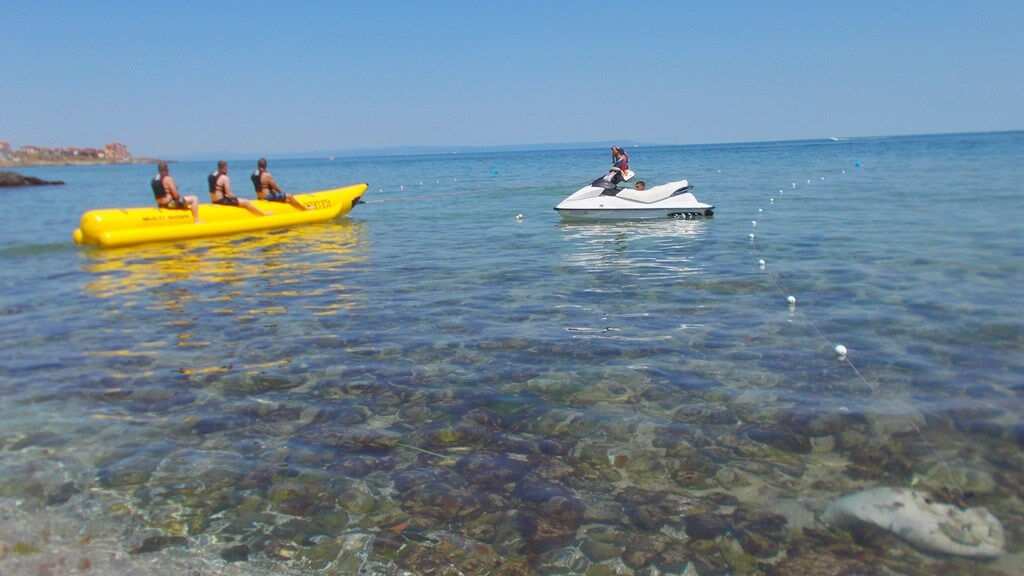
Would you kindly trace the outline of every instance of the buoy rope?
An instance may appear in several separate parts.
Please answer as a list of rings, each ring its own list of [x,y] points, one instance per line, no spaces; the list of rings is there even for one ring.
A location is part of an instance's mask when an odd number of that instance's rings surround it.
[[[926,447],[931,451],[945,471],[949,482],[955,489],[960,498],[964,498],[964,491],[955,478],[949,462],[942,456],[937,447],[928,440],[922,430],[910,415],[904,414],[903,416]],[[879,397],[886,402],[891,404],[890,400],[879,392],[878,387],[869,381],[854,364],[848,354],[842,353],[840,357],[864,385],[871,391],[872,395]],[[832,346],[834,343],[817,325],[804,311],[791,303],[790,308],[799,315],[818,335],[827,345]],[[784,299],[788,296],[780,285],[777,275],[770,271],[766,273],[770,282]],[[759,263],[758,268],[763,271],[765,266]],[[754,237],[751,233],[751,242]]]

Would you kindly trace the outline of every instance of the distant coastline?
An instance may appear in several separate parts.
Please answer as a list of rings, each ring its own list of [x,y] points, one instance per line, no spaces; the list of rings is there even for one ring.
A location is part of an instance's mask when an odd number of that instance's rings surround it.
[[[93,159],[36,159],[16,161],[10,160],[0,160],[0,167],[30,167],[51,166],[106,165],[129,164],[154,164],[160,161],[160,159],[144,157],[138,157],[125,160]]]
[[[95,147],[59,147],[55,148],[25,145],[13,150],[9,142],[0,141],[0,167],[26,167],[58,165],[63,166],[107,164],[149,164],[157,162],[157,159],[142,157],[133,157],[129,149],[125,144],[118,142],[108,143],[101,148]]]

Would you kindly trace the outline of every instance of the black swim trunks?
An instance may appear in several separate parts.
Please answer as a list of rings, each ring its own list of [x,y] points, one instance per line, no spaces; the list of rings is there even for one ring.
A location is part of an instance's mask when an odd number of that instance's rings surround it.
[[[183,209],[188,207],[183,198],[172,198],[169,202],[165,204],[159,205],[159,207],[167,209]]]
[[[287,202],[287,195],[282,190],[281,192],[275,191],[271,191],[264,200],[278,202]]]
[[[223,205],[228,206],[239,206],[238,198],[234,197],[223,197],[223,195],[221,199],[213,202],[215,204]]]

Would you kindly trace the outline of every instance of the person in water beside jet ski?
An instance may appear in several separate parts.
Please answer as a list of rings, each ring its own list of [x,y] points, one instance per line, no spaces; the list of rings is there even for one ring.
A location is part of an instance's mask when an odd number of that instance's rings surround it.
[[[272,213],[262,211],[249,201],[241,198],[236,197],[231,194],[230,180],[227,174],[228,168],[226,161],[222,160],[218,162],[218,168],[208,176],[208,182],[211,201],[215,204],[230,206],[238,206],[243,207],[255,214],[263,216],[269,215]]]
[[[169,174],[169,168],[167,162],[161,161],[157,165],[158,173],[151,181],[151,185],[157,205],[161,208],[170,209],[190,209],[195,223],[200,223],[198,212],[199,201],[196,195],[182,196],[179,192],[173,179]]]
[[[628,159],[628,155],[621,147],[611,146],[612,160],[612,166],[610,170],[612,177],[612,183],[616,184],[626,180],[626,174],[629,170]]]
[[[308,209],[292,195],[284,193],[271,174],[267,169],[267,160],[264,158],[260,158],[257,163],[257,169],[250,177],[254,186],[258,199],[276,202],[287,202],[299,210],[304,211]]]

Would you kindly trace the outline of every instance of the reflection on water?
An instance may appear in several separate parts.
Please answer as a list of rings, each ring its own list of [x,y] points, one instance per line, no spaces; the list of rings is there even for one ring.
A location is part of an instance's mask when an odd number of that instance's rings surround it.
[[[273,369],[280,371],[292,362],[293,351],[283,345],[306,337],[298,317],[327,318],[360,305],[367,293],[355,279],[368,258],[369,242],[365,222],[342,220],[247,236],[224,237],[178,244],[154,244],[115,250],[85,249],[80,253],[85,292],[95,300],[116,302],[117,310],[109,310],[94,333],[116,333],[118,338],[107,338],[101,347],[86,333],[82,347],[90,358],[124,361],[134,356],[135,371],[103,369],[107,378],[119,385],[136,382],[137,376],[155,373],[138,371],[138,365],[172,363],[181,374],[196,375],[225,373],[227,364],[246,377]],[[336,335],[326,334],[319,339],[335,339]],[[281,324],[266,324],[276,318]]]
[[[711,222],[668,219],[659,220],[592,222],[563,222],[559,224],[563,240],[572,246],[566,257],[567,262],[594,270],[610,269],[632,276],[642,275],[649,280],[676,278],[699,271],[700,265],[693,260],[693,248],[702,238]]]
[[[575,240],[603,240],[611,237],[625,239],[664,238],[681,240],[689,237],[702,235],[712,223],[711,221],[699,221],[675,219],[656,219],[652,220],[631,220],[596,222],[578,222],[566,221],[560,222],[559,227],[566,239]]]
[[[88,250],[82,252],[82,269],[94,277],[86,283],[86,289],[100,299],[146,291],[158,290],[165,294],[190,283],[236,286],[260,277],[270,278],[265,295],[295,296],[299,293],[294,287],[311,273],[328,274],[366,260],[367,251],[365,223],[351,220],[341,220],[332,222],[272,231],[263,234],[218,238],[181,244],[150,244],[137,247],[111,250]],[[295,252],[305,253],[306,257],[298,259],[284,257]]]

